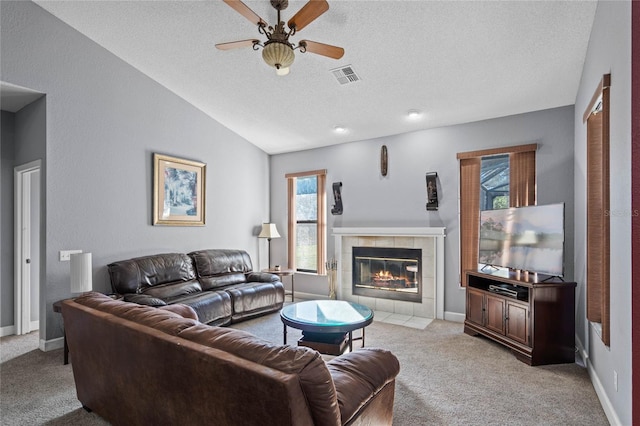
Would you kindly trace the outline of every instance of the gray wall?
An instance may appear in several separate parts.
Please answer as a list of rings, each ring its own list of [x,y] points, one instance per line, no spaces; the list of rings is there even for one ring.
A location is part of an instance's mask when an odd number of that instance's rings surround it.
[[[31,272],[31,312],[32,316],[39,310],[36,316],[38,320],[46,315],[46,303],[43,298],[43,294],[32,287],[46,283],[46,265],[42,261],[45,252],[46,230],[45,216],[46,208],[45,180],[46,168],[46,98],[42,97],[27,105],[15,113],[14,166],[20,166],[36,160],[41,160],[41,169],[37,174],[40,184],[32,187],[31,196],[39,199],[32,199],[32,207],[38,207],[37,215],[32,209],[31,224],[32,237],[37,237],[40,241],[40,245],[31,245],[32,259],[37,263],[32,263]],[[33,222],[39,219],[39,227]]]
[[[0,120],[0,156],[1,160],[0,177],[0,198],[2,202],[0,206],[0,327],[10,326],[14,324],[13,260],[14,243],[13,238],[13,185],[15,114],[7,111],[1,111]]]
[[[108,292],[110,288],[106,266],[110,262],[135,256],[171,251],[186,251],[204,248],[245,248],[255,260],[258,250],[256,227],[268,220],[269,160],[266,154],[180,98],[63,23],[31,2],[1,2],[1,75],[3,81],[46,93],[46,163],[43,188],[45,217],[43,267],[46,279],[42,287],[41,339],[51,339],[62,335],[61,318],[50,309],[53,302],[69,296],[69,263],[58,262],[58,251],[68,249],[79,249],[93,253],[94,290]],[[151,225],[153,173],[152,156],[156,152],[207,162],[206,210],[208,223],[203,227],[159,227]]]
[[[332,227],[351,226],[446,226],[445,252],[445,312],[463,314],[465,307],[464,290],[459,287],[458,168],[456,153],[467,151],[537,142],[540,146],[537,155],[537,204],[546,204],[564,202],[566,206],[566,275],[570,280],[573,274],[572,262],[573,256],[573,106],[559,108],[508,117],[441,128],[299,152],[272,156],[271,165],[271,217],[285,237],[287,228],[287,207],[286,173],[327,168],[327,186],[341,180],[344,209],[343,216],[328,216],[328,257],[332,256],[334,244],[330,231]],[[427,212],[425,208],[426,200],[425,176],[427,172],[438,172],[440,205],[438,212]],[[302,292],[326,294],[326,281],[299,273],[296,277],[296,289]],[[272,263],[286,264],[286,237],[272,241]],[[388,146],[389,170],[387,177],[381,177],[379,166],[380,148],[383,144]],[[327,202],[329,211],[334,200],[330,191]]]
[[[576,204],[575,227],[575,267],[579,298],[577,317],[579,321],[577,325],[578,335],[589,357],[588,361],[596,379],[593,384],[605,393],[603,405],[617,414],[619,424],[631,424],[631,379],[632,375],[631,308],[631,220],[640,220],[631,208],[631,13],[631,2],[599,2],[597,9],[577,98],[575,112],[575,196]],[[611,344],[608,348],[603,345],[599,336],[586,320],[586,298],[585,293],[586,259],[586,130],[582,117],[603,75],[611,72],[610,102],[610,193],[611,301]],[[614,370],[618,377],[618,391],[614,387]]]

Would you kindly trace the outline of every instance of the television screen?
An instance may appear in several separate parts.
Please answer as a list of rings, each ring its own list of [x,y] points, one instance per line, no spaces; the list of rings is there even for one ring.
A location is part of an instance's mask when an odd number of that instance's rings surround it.
[[[558,204],[480,211],[479,250],[479,263],[482,264],[540,273],[556,276],[562,276],[564,263],[564,203]]]

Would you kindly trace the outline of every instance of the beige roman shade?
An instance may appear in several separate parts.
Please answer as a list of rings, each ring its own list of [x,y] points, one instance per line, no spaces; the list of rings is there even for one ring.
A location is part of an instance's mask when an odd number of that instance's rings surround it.
[[[587,252],[587,320],[601,324],[601,339],[605,345],[610,345],[610,265],[609,178],[609,97],[610,75],[605,75],[593,96],[591,102],[584,115],[587,127],[587,232],[586,240]]]

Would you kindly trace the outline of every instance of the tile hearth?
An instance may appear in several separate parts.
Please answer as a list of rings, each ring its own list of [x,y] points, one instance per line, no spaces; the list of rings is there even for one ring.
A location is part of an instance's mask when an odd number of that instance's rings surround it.
[[[380,311],[374,311],[374,322],[379,322],[392,324],[404,326],[417,329],[423,329],[431,323],[434,319],[420,317],[394,313],[390,312]]]

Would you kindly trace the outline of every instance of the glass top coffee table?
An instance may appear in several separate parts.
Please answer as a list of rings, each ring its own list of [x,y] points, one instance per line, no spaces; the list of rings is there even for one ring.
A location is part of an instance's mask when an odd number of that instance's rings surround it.
[[[315,300],[295,303],[286,306],[281,310],[280,314],[284,329],[284,344],[287,344],[287,326],[297,329],[302,330],[302,338],[298,341],[298,345],[311,347],[322,353],[332,355],[339,355],[343,353],[347,346],[352,350],[352,344],[354,340],[362,340],[362,346],[364,346],[365,329],[373,320],[374,315],[372,310],[365,306],[357,303],[337,300]],[[353,338],[352,331],[362,328],[362,337]]]

